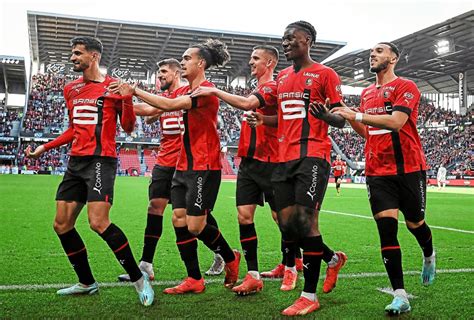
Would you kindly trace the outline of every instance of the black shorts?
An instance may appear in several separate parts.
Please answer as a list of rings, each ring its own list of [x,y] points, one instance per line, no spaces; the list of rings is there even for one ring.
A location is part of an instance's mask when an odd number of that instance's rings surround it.
[[[209,213],[213,208],[216,201],[221,180],[221,170],[183,171],[176,170],[172,180],[171,195],[171,200],[173,209],[184,208],[187,210],[187,215],[196,216],[201,216]]]
[[[67,170],[62,181],[59,186],[56,195],[56,200],[75,201],[82,203],[97,201],[105,201],[113,204],[114,184],[117,168],[117,159],[112,157],[90,156],[71,156],[69,160]]]
[[[153,168],[148,192],[149,196],[149,200],[153,199],[160,198],[170,199],[171,191],[171,185],[173,176],[175,171],[175,167],[168,167],[157,165],[156,164]]]
[[[380,176],[368,176],[366,179],[368,194],[372,212],[374,215],[382,211],[390,209],[400,209],[407,221],[414,222],[418,222],[424,219],[426,204],[426,171],[419,171],[402,175]]]
[[[292,205],[296,204],[318,210],[320,210],[327,187],[330,170],[330,164],[324,159],[313,157],[306,157],[304,158],[295,160],[284,163],[279,163],[275,169],[272,176],[272,181],[274,190],[276,206],[278,211]]]
[[[335,176],[335,181],[337,184],[338,179],[342,179],[343,176],[341,175],[337,176]]]
[[[275,163],[269,163],[263,162],[250,158],[242,158],[239,168],[237,177],[236,200],[236,206],[256,204],[263,206],[264,204],[264,199],[269,204],[271,209],[274,211],[276,210],[272,184],[271,181],[272,174],[276,165]]]

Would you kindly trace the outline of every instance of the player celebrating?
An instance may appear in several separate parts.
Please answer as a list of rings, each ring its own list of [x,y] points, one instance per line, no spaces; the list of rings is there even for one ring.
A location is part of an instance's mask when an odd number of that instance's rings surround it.
[[[140,302],[147,307],[153,303],[154,293],[147,274],[141,271],[135,261],[127,239],[121,229],[110,221],[109,212],[113,202],[114,184],[117,166],[115,134],[117,117],[119,114],[122,127],[129,133],[133,131],[135,123],[135,116],[130,95],[122,97],[108,94],[106,87],[115,81],[112,77],[100,75],[99,64],[103,47],[98,39],[90,37],[77,37],[71,40],[72,50],[71,60],[74,71],[83,73],[82,77],[66,85],[64,89],[64,96],[69,113],[69,128],[60,136],[47,144],[37,147],[33,153],[28,146],[26,153],[28,157],[37,158],[45,151],[72,142],[72,146],[67,170],[56,194],[57,208],[54,226],[65,252],[79,279],[79,284],[57,291],[57,295],[93,294],[98,292],[98,285],[91,272],[84,243],[75,228],[75,223],[80,212],[86,202],[90,226],[105,240],[114,253],[117,259],[129,275],[138,293]]]
[[[193,45],[184,52],[181,64],[183,72],[182,76],[188,80],[189,85],[179,88],[176,92],[176,98],[172,99],[153,95],[124,83],[110,87],[113,93],[118,91],[123,95],[134,94],[147,103],[164,111],[170,111],[183,110],[184,134],[183,132],[180,154],[172,183],[171,198],[174,212],[173,223],[176,227],[177,243],[182,259],[185,263],[188,275],[181,284],[163,291],[168,294],[181,294],[189,292],[199,293],[205,291],[204,280],[201,274],[198,261],[196,237],[202,241],[214,252],[221,254],[226,264],[225,269],[226,273],[224,285],[229,288],[233,287],[238,278],[240,253],[232,251],[227,242],[216,227],[206,222],[206,217],[212,210],[216,200],[221,179],[220,144],[217,129],[217,115],[219,104],[218,98],[213,96],[197,98],[190,97],[190,93],[200,86],[214,86],[205,79],[205,70],[212,66],[225,64],[230,58],[224,43],[210,39],[204,43]]]
[[[394,298],[391,304],[386,306],[385,311],[390,314],[399,314],[412,310],[404,288],[401,251],[397,237],[398,227],[398,211],[402,211],[409,231],[414,235],[422,249],[424,257],[421,278],[423,284],[428,285],[432,283],[435,277],[435,253],[433,248],[431,231],[425,221],[426,195],[426,166],[425,157],[416,127],[420,97],[420,92],[412,81],[396,76],[394,69],[399,59],[399,50],[394,44],[387,42],[380,42],[370,50],[370,71],[376,74],[376,82],[361,92],[360,112],[355,112],[344,105],[331,111],[341,115],[349,121],[354,130],[367,140],[365,147],[367,186],[371,208],[379,232],[383,261],[394,292]]]
[[[346,164],[345,162],[341,160],[341,156],[338,154],[335,161],[333,161],[332,166],[331,166],[334,171],[334,174],[336,186],[337,195],[339,196],[340,194],[340,187],[342,182],[342,178],[344,175],[346,171]]]
[[[278,109],[278,120],[273,117],[264,117],[253,112],[250,124],[255,125],[256,119],[259,125],[263,120],[266,125],[278,125],[279,153],[280,162],[274,172],[272,178],[274,186],[279,225],[284,237],[299,245],[303,250],[303,258],[305,283],[301,297],[281,313],[288,316],[304,315],[319,309],[319,304],[316,295],[316,289],[322,258],[328,263],[323,289],[325,293],[331,292],[336,284],[338,273],[348,258],[341,252],[334,252],[323,243],[318,222],[319,212],[327,186],[330,168],[329,160],[331,144],[328,134],[328,124],[339,127],[344,127],[344,118],[328,113],[327,108],[338,106],[341,100],[340,83],[338,76],[333,70],[313,61],[308,53],[316,38],[316,31],[310,23],[303,21],[288,24],[282,39],[282,45],[286,58],[293,62],[293,66],[287,68],[280,72],[277,78]],[[314,116],[308,117],[308,111]]]
[[[163,112],[155,108],[144,103],[134,105],[135,113],[140,116],[144,116],[148,117],[147,122],[151,123],[155,121],[160,121],[161,134],[160,147],[156,160],[156,164],[153,168],[151,180],[148,191],[149,197],[147,220],[144,237],[144,244],[142,254],[139,265],[140,269],[149,275],[150,280],[154,280],[153,260],[157,244],[162,234],[163,222],[163,215],[170,198],[171,182],[175,169],[181,145],[181,135],[182,111]],[[173,98],[177,89],[183,85],[181,78],[181,67],[179,61],[175,59],[166,59],[158,62],[158,78],[160,82],[160,88],[162,92],[162,96]],[[119,281],[131,281],[128,274],[119,275]]]
[[[271,183],[271,176],[278,158],[278,142],[276,136],[276,128],[265,126],[251,128],[246,121],[246,113],[244,113],[239,144],[238,155],[242,158],[237,177],[236,202],[237,206],[241,245],[246,259],[248,272],[242,284],[233,288],[234,292],[241,295],[246,295],[260,291],[264,287],[258,271],[257,251],[258,241],[254,223],[254,217],[257,204],[263,205],[263,200],[268,202],[272,211],[272,215],[276,218],[273,190]],[[252,94],[246,97],[231,94],[213,87],[201,87],[192,94],[193,97],[200,96],[214,95],[236,108],[248,111],[253,110],[266,115],[277,115],[276,83],[273,79],[273,73],[278,61],[278,50],[271,46],[263,45],[254,47],[249,63],[252,75],[256,77],[258,85]],[[290,268],[296,273],[294,253]],[[290,290],[294,288],[283,283],[282,290]]]

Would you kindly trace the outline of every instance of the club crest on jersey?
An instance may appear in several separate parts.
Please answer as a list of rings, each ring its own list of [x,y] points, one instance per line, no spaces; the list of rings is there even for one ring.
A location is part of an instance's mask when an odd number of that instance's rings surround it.
[[[273,92],[272,91],[272,89],[268,87],[263,87],[263,92],[268,94],[269,93]]]
[[[311,78],[307,78],[305,84],[307,86],[311,86],[312,84],[312,79]]]
[[[383,93],[383,97],[386,99],[388,99],[390,96],[390,92],[388,91],[384,91]]]
[[[405,92],[407,93],[404,93],[404,98],[408,99],[409,100],[413,99],[414,97],[415,96],[411,93],[409,92]]]
[[[288,76],[288,74],[286,74],[282,76],[279,80],[279,84],[282,85],[284,81]]]

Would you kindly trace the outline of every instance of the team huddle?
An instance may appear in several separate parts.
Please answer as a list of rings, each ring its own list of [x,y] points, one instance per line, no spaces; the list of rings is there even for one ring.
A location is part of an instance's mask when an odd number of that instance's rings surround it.
[[[329,126],[341,128],[348,122],[356,132],[366,139],[365,147],[367,186],[371,208],[379,233],[383,261],[394,292],[394,300],[384,308],[389,315],[409,312],[411,308],[404,285],[400,246],[397,237],[399,209],[403,213],[408,230],[414,235],[423,252],[421,283],[431,285],[435,277],[435,256],[430,229],[425,221],[426,193],[426,162],[416,127],[420,94],[414,82],[395,76],[394,69],[399,57],[398,47],[388,42],[377,43],[370,51],[370,71],[376,74],[376,83],[363,90],[359,109],[348,108],[343,102],[340,79],[334,70],[312,60],[309,53],[316,40],[316,30],[309,22],[298,21],[288,25],[281,40],[285,58],[293,64],[272,78],[280,55],[275,47],[264,45],[254,47],[249,62],[251,73],[258,81],[256,89],[246,98],[217,89],[205,76],[205,70],[213,66],[223,66],[230,58],[226,45],[220,41],[211,39],[189,47],[182,55],[182,61],[167,59],[158,62],[161,94],[155,95],[100,73],[99,62],[103,48],[100,40],[90,37],[78,37],[71,40],[73,69],[84,76],[65,85],[64,96],[69,113],[70,128],[53,141],[26,152],[29,157],[37,158],[45,151],[68,143],[72,143],[67,171],[56,193],[57,209],[54,228],[79,280],[79,284],[57,291],[59,295],[93,294],[100,290],[89,265],[86,248],[75,226],[76,219],[86,202],[90,226],[106,241],[125,271],[118,280],[133,282],[142,305],[151,306],[155,296],[151,281],[155,279],[153,261],[158,241],[162,235],[164,210],[170,201],[173,211],[172,221],[176,237],[176,244],[188,275],[179,285],[164,289],[164,294],[202,293],[206,288],[198,261],[198,239],[215,254],[215,263],[205,274],[212,275],[225,271],[224,286],[236,294],[244,296],[257,293],[265,287],[262,278],[282,278],[281,291],[295,290],[299,270],[303,272],[304,286],[300,297],[281,313],[286,316],[305,315],[321,308],[316,293],[322,260],[327,266],[322,292],[326,294],[334,291],[340,271],[349,259],[344,252],[332,250],[323,240],[319,227],[319,217],[332,167],[336,180],[337,195],[346,167],[340,156],[331,164],[331,142],[328,136]],[[161,135],[160,149],[152,173],[143,249],[140,261],[136,262],[125,234],[108,219],[113,200],[117,158],[114,144],[118,117],[125,132],[133,131],[137,115],[145,116],[147,122],[160,121]],[[236,198],[241,246],[248,272],[239,283],[240,252],[230,247],[212,214],[221,181],[220,142],[217,127],[219,100],[244,111],[238,154],[242,159],[237,175]],[[256,206],[268,203],[281,234],[282,261],[272,271],[260,272],[258,262],[258,239],[254,222]],[[139,98],[142,102],[133,104],[132,96]]]

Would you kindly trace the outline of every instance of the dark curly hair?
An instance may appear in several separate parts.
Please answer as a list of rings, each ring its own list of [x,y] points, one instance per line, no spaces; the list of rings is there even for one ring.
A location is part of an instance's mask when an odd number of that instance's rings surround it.
[[[317,33],[314,27],[311,23],[301,20],[289,24],[287,27],[288,28],[296,28],[301,30],[305,32],[309,35],[311,36],[311,45],[315,44]]]
[[[230,55],[227,49],[226,44],[218,40],[213,39],[209,39],[205,41],[207,42],[196,44],[191,46],[191,48],[199,48],[199,55],[206,61],[206,65],[205,70],[212,66],[222,66],[226,64],[230,59]]]

